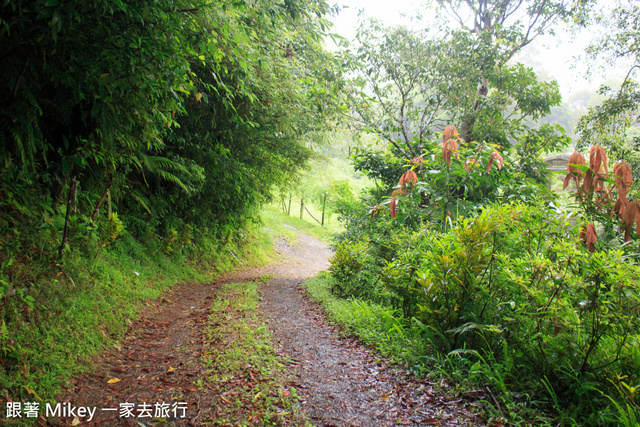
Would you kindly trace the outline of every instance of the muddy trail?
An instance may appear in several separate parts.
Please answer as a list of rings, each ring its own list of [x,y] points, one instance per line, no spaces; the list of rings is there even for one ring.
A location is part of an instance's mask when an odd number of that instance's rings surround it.
[[[474,415],[473,403],[461,398],[445,397],[436,385],[416,379],[399,369],[390,366],[356,340],[341,333],[340,328],[329,324],[321,307],[307,298],[301,285],[304,280],[327,268],[331,253],[326,244],[299,232],[296,244],[277,242],[277,258],[267,267],[246,268],[211,283],[200,284],[188,283],[175,286],[171,291],[148,307],[139,320],[135,322],[117,347],[95,358],[93,372],[77,376],[58,399],[61,403],[59,415],[40,422],[45,425],[151,426],[156,425],[216,425],[216,407],[222,402],[202,379],[205,375],[202,353],[206,351],[204,333],[211,305],[222,284],[249,281],[268,275],[269,279],[262,285],[260,309],[273,336],[273,348],[286,360],[291,385],[296,386],[300,408],[315,426],[377,426],[410,425],[470,426],[483,425],[481,418]],[[95,408],[93,415],[79,413],[80,407]],[[66,404],[76,411],[64,414]]]

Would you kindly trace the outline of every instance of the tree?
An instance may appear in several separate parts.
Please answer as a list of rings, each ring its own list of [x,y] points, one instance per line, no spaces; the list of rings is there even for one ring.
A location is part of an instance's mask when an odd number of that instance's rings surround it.
[[[483,34],[490,36],[494,42],[506,43],[511,46],[505,59],[509,59],[525,46],[529,44],[538,36],[547,33],[553,33],[554,26],[558,20],[564,19],[571,15],[575,1],[526,0],[437,0],[438,4],[458,23],[463,30],[479,36]]]
[[[15,0],[0,4],[0,55],[4,77],[0,83],[0,153],[2,176],[0,192],[19,195],[0,208],[1,226],[9,228],[32,221],[35,226],[44,216],[59,215],[60,206],[75,206],[82,216],[94,216],[109,189],[124,221],[139,224],[148,231],[175,221],[199,221],[214,228],[226,223],[238,228],[246,219],[249,211],[268,198],[272,186],[301,168],[309,154],[305,140],[324,126],[325,117],[330,115],[339,76],[330,66],[332,59],[321,49],[320,42],[329,25],[324,16],[331,10],[324,0],[311,1],[205,2],[185,0],[159,1],[153,0],[66,2],[39,0],[27,3]],[[200,202],[207,201],[220,209],[207,209]]]
[[[450,123],[458,124],[463,144],[486,141],[508,149],[515,143],[521,153],[513,159],[515,169],[529,174],[543,167],[540,158],[543,153],[567,145],[569,141],[561,127],[550,125],[534,128],[525,124],[529,120],[535,120],[550,113],[551,107],[559,104],[561,99],[557,82],[538,81],[533,70],[521,64],[510,64],[509,59],[538,34],[548,31],[550,25],[565,15],[564,3],[550,4],[535,3],[537,9],[518,10],[516,3],[502,2],[506,9],[493,10],[498,4],[482,2],[474,9],[474,3],[466,2],[476,15],[476,25],[472,28],[464,25],[459,29],[452,29],[444,23],[438,30],[412,32],[405,28],[387,28],[374,21],[359,28],[356,46],[348,57],[356,74],[349,99],[352,113],[364,130],[375,133],[390,143],[394,156],[409,159],[425,154],[426,142]],[[507,28],[507,19],[518,14],[533,13],[528,27],[521,29],[519,18]],[[358,161],[362,169],[373,162],[374,153],[363,153]],[[459,20],[458,1],[447,4]],[[389,175],[388,184],[393,185],[398,177]],[[537,141],[535,149],[524,148],[532,141]],[[544,182],[539,173],[533,176]],[[433,155],[433,149],[428,149],[428,154]]]
[[[404,27],[394,28],[386,28],[378,21],[372,21],[359,28],[357,39],[359,45],[351,57],[354,70],[359,72],[353,82],[350,105],[358,123],[366,130],[374,133],[391,144],[399,155],[409,158],[419,156],[424,148],[426,140],[433,135],[433,126],[443,121],[438,113],[446,95],[441,87],[446,78],[438,67],[440,52],[443,48],[436,40],[430,40],[427,31],[413,32]]]
[[[601,86],[599,93],[607,97],[600,105],[590,107],[586,115],[580,118],[577,127],[579,138],[578,149],[585,149],[592,145],[601,145],[607,149],[612,157],[623,159],[629,162],[635,174],[640,173],[640,135],[637,130],[637,125],[640,118],[640,89],[632,77],[640,70],[640,52],[638,48],[640,41],[640,5],[632,1],[619,0],[612,4],[605,5],[600,10],[594,3],[586,2],[576,20],[577,25],[581,27],[593,25],[602,27],[606,35],[596,38],[587,49],[587,55],[592,59],[603,58],[611,64],[621,63],[628,67],[627,75],[618,90],[613,90],[607,86]]]
[[[488,46],[481,58],[493,59],[477,65],[478,77],[477,91],[473,100],[473,106],[466,111],[461,123],[461,137],[466,141],[478,136],[473,133],[474,124],[482,114],[482,109],[487,92],[497,83],[491,79],[492,69],[505,67],[512,57],[541,34],[552,33],[554,25],[571,14],[571,1],[531,0],[527,1],[517,0],[438,0],[437,2],[460,26],[460,32],[474,35],[472,40]],[[525,99],[517,99],[516,106],[525,108],[521,112],[532,117],[549,114],[551,106],[559,105],[559,95],[556,87],[554,95],[550,92],[545,93],[551,102],[549,106],[535,105]],[[519,84],[523,84],[529,95],[540,89],[529,86],[537,80],[532,71],[528,70],[530,84],[521,79]],[[485,55],[493,49],[497,52],[493,55]],[[519,75],[525,78],[521,65]],[[508,95],[515,96],[514,92]]]
[[[640,5],[633,1],[625,0],[616,0],[615,2],[599,3],[587,0],[583,0],[575,18],[576,25],[580,28],[590,26],[601,27],[602,35],[595,38],[587,49],[587,54],[592,58],[603,58],[612,64],[624,61],[629,65],[627,80],[632,73],[640,68],[640,52],[637,48],[640,42],[640,24],[638,16],[640,12]]]

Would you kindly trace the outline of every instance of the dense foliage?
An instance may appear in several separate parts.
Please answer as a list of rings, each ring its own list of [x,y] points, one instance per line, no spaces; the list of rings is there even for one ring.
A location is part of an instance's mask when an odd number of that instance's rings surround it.
[[[576,194],[580,207],[570,212],[558,208],[551,202],[533,196],[533,188],[524,202],[501,189],[505,176],[484,174],[484,181],[432,170],[409,188],[405,196],[400,195],[397,218],[380,206],[366,216],[366,205],[357,203],[342,211],[349,227],[339,241],[331,267],[334,293],[394,309],[402,327],[415,332],[416,328],[428,361],[443,353],[454,359],[457,368],[500,389],[503,407],[513,409],[522,403],[558,410],[566,421],[589,425],[615,425],[638,416],[636,385],[640,379],[640,355],[638,351],[640,302],[637,231],[624,233],[631,225],[623,214],[612,215],[614,202],[593,203],[599,190],[586,191],[582,181]],[[482,189],[486,180],[492,184],[490,195],[501,194],[505,197],[475,197],[474,210],[460,209],[456,216],[436,208],[436,215],[424,199],[440,194],[439,204],[448,193],[444,186],[461,187],[463,182],[470,187],[469,195]],[[459,192],[457,206],[464,207],[471,201]],[[582,167],[568,176],[586,177]],[[506,416],[514,421],[521,415],[507,411]],[[428,184],[442,180],[435,189]],[[514,391],[521,397],[512,399]],[[446,161],[440,160],[446,170]]]
[[[570,158],[564,185],[574,196],[564,202],[547,189],[549,176],[541,155],[565,148],[570,142],[562,128],[552,124],[535,124],[561,101],[555,82],[539,82],[531,69],[509,60],[536,35],[550,31],[553,21],[571,16],[585,20],[566,2],[523,2],[439,2],[462,26],[432,34],[372,24],[362,27],[351,57],[360,73],[348,91],[355,126],[386,141],[387,150],[355,152],[354,165],[379,182],[377,188],[360,201],[342,207],[346,231],[338,237],[331,269],[333,294],[353,300],[358,312],[365,305],[387,320],[388,333],[410,337],[412,357],[398,357],[423,370],[437,369],[463,371],[469,380],[500,391],[493,399],[502,417],[512,422],[531,421],[522,407],[536,408],[567,425],[636,425],[640,412],[637,388],[640,357],[638,230],[640,219],[632,177],[637,167],[636,140],[629,138],[629,128],[637,118],[638,91],[630,80],[613,97],[581,119],[578,130],[582,140],[577,150],[591,149],[588,158],[576,151]],[[615,8],[616,36],[629,47],[637,38],[637,29],[622,24],[637,20],[622,1]],[[586,15],[593,2],[577,4]],[[609,163],[606,152],[623,162]],[[604,40],[599,49],[612,49]]]
[[[329,10],[324,3],[264,2],[258,5],[186,2],[100,2],[59,3],[50,1],[33,3],[5,2],[2,11],[2,55],[4,72],[0,121],[5,204],[1,215],[7,231],[27,222],[39,227],[44,216],[56,219],[72,187],[76,213],[94,218],[93,211],[100,208],[107,189],[127,226],[144,227],[147,235],[182,221],[200,227],[238,226],[268,196],[270,188],[300,168],[310,153],[303,142],[321,127],[335,77],[329,65],[320,70],[318,64],[330,64],[318,43],[326,23],[321,16]]]
[[[212,253],[237,251],[236,243],[248,241],[244,229],[275,188],[300,171],[311,154],[310,142],[318,141],[332,110],[340,79],[330,56],[320,45],[329,25],[325,17],[331,10],[326,2],[289,0],[233,1],[150,0],[38,1],[11,0],[0,3],[0,196],[0,310],[2,314],[0,339],[1,387],[19,395],[24,392],[16,376],[38,374],[26,368],[33,360],[38,342],[56,334],[52,313],[62,314],[72,326],[82,312],[66,309],[83,303],[96,316],[138,299],[137,292],[124,289],[130,273],[108,277],[93,270],[107,260],[122,259],[125,266],[151,257],[155,266],[165,257],[201,266],[220,257]],[[91,305],[103,294],[112,296],[99,309]],[[134,289],[146,283],[136,278]]]

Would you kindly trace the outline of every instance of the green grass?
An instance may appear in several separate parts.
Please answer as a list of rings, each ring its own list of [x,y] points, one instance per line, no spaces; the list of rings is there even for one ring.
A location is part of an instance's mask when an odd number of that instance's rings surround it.
[[[1,301],[0,345],[0,403],[4,408],[6,398],[16,401],[54,402],[56,396],[71,377],[89,369],[89,360],[96,353],[115,345],[148,302],[158,297],[175,284],[183,282],[199,282],[211,280],[221,273],[240,265],[261,264],[267,262],[272,251],[269,237],[256,227],[234,237],[224,245],[202,236],[197,245],[186,245],[176,253],[169,255],[163,252],[160,244],[138,242],[126,233],[108,248],[97,245],[81,248],[77,245],[65,254],[62,262],[54,263],[46,259],[30,261],[25,269],[19,262],[14,265],[11,280],[18,291]]]
[[[298,399],[295,387],[288,384],[284,363],[286,359],[278,356],[272,347],[272,336],[264,322],[263,314],[258,310],[260,280],[255,282],[226,284],[220,291],[212,306],[206,335],[208,339],[204,364],[206,368],[206,380],[212,390],[215,412],[211,418],[203,420],[203,425],[231,425],[242,426],[263,425],[309,425],[308,421],[296,406]]]
[[[295,243],[297,234],[285,225],[288,225],[296,229],[326,242],[330,242],[333,236],[342,230],[341,226],[336,220],[326,225],[322,226],[309,217],[309,215],[303,215],[303,219],[293,215],[288,215],[277,206],[273,205],[269,205],[264,207],[261,213],[261,217],[265,226],[265,231],[269,234],[275,236],[282,236],[287,240]]]

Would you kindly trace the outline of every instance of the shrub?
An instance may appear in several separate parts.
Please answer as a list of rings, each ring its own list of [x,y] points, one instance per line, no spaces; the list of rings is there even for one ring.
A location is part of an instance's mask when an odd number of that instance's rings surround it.
[[[331,271],[343,295],[365,297],[375,302],[383,301],[392,309],[401,310],[406,325],[412,319],[425,330],[425,349],[431,345],[440,352],[468,359],[471,372],[499,385],[499,390],[524,389],[563,412],[567,419],[597,425],[618,422],[621,416],[631,417],[638,408],[638,394],[634,386],[640,383],[640,286],[637,280],[640,270],[631,260],[631,246],[592,253],[578,239],[577,227],[571,224],[566,215],[549,208],[514,203],[485,209],[475,218],[460,219],[456,226],[444,232],[425,228],[416,232],[399,231],[390,234],[389,241],[396,250],[379,271],[383,288],[372,287],[366,264],[374,265],[381,247],[368,241],[339,245]],[[368,293],[343,284],[363,283],[361,277],[368,277]]]
[[[331,264],[330,271],[335,280],[331,291],[338,296],[345,297],[352,296],[358,298],[363,297],[374,301],[379,293],[378,281],[372,263],[372,257],[367,252],[367,241],[360,241],[358,242],[344,242],[337,245],[335,254],[331,259]]]

